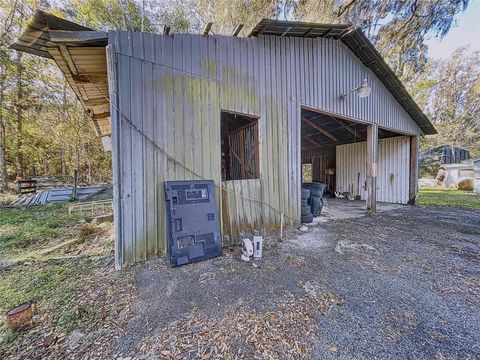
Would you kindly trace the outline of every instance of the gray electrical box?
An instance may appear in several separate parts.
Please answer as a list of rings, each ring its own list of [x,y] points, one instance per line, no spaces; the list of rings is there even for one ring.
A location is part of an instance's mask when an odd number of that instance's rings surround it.
[[[171,266],[178,266],[221,255],[222,251],[219,221],[213,180],[188,180],[184,181],[165,181],[165,197],[168,228],[167,235],[168,254]]]

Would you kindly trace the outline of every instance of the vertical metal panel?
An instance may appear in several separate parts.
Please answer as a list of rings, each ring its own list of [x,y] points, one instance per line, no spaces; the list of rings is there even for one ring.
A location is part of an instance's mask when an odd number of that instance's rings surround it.
[[[231,191],[217,196],[218,205],[228,210],[223,229],[230,234],[230,240],[234,242],[243,230],[274,229],[279,225],[280,215],[269,207],[246,199],[251,198],[265,202],[288,217],[299,219],[301,161],[300,114],[302,105],[368,122],[406,133],[419,134],[419,129],[383,85],[341,42],[330,39],[309,39],[273,37],[247,38],[177,34],[167,36],[124,32],[111,32],[109,40],[116,54],[117,61],[113,62],[108,74],[116,84],[111,86],[111,98],[115,100],[120,113],[112,106],[111,113],[117,124],[112,127],[112,138],[117,154],[114,158],[114,180],[117,196],[117,221],[116,238],[122,250],[122,263],[134,262],[165,251],[165,218],[163,196],[163,181],[195,178],[195,173],[221,186],[220,147],[220,110],[226,110],[259,116],[260,155],[260,179],[222,184]],[[361,171],[361,186],[364,182],[365,158],[354,168],[339,169],[337,181],[345,191],[351,191],[347,184],[356,182],[357,170]],[[366,76],[372,86],[372,94],[364,100],[352,95],[343,102],[338,98],[340,94],[358,86]],[[360,156],[366,152],[340,147],[336,159]],[[190,172],[167,158],[156,146],[195,172]],[[233,197],[232,192],[240,193],[245,197]],[[398,197],[392,189],[388,196]],[[404,186],[400,177],[398,187]],[[120,120],[124,116],[128,121]]]
[[[404,136],[379,140],[378,153],[377,177],[377,202],[384,202],[404,204],[408,204],[409,184],[409,163],[410,157],[409,138]],[[366,177],[366,142],[341,145],[336,147],[336,190],[342,192],[352,192],[356,195],[358,173],[360,173],[360,193],[362,200],[366,199],[366,194],[364,189],[364,185]]]
[[[355,195],[359,194],[362,200],[366,200],[366,189],[365,185],[366,179],[366,167],[367,163],[366,154],[366,142],[360,142],[358,143],[340,145],[336,147],[336,191],[342,192],[349,192]],[[358,174],[360,174],[360,177],[358,181]]]
[[[121,173],[122,162],[120,161],[121,157],[120,136],[121,120],[117,111],[118,106],[118,91],[117,87],[118,83],[118,79],[115,53],[113,44],[111,44],[106,47],[108,75],[108,80],[111,108],[111,114],[110,118],[112,135],[112,174],[114,186],[113,187],[113,206],[115,239],[115,266],[117,269],[121,267],[123,260],[123,247],[122,238],[123,240],[122,225],[121,196],[120,191],[122,178]],[[113,34],[110,31],[109,36]]]
[[[410,161],[410,141],[409,137],[403,136],[380,140],[379,143],[379,155],[377,177],[377,201],[382,202],[396,203],[403,204],[407,204],[409,199],[409,183]]]

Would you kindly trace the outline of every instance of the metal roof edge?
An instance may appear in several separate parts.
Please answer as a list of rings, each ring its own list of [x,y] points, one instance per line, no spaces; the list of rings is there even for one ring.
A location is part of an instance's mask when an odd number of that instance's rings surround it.
[[[361,29],[356,29],[340,39],[360,60],[378,76],[373,66],[375,63],[382,71],[386,72],[386,76],[379,78],[385,86],[415,122],[424,134],[429,135],[437,134],[436,130],[431,122],[423,112],[407,90],[402,82],[395,73],[385,61],[379,52],[366,36]],[[374,63],[366,63],[359,53],[348,41],[357,35],[363,41],[366,47],[361,47],[371,52],[376,59]],[[392,87],[384,80],[388,77],[391,79],[404,97],[400,101],[397,96],[392,91]],[[401,103],[406,102],[408,107]]]
[[[333,40],[339,40],[353,52],[362,62],[366,67],[370,68],[391,94],[408,114],[413,121],[417,124],[422,134],[429,135],[438,134],[430,120],[423,112],[407,90],[401,81],[390,67],[385,61],[379,52],[366,36],[361,29],[354,28],[349,24],[325,24],[306,22],[286,21],[264,18],[254,27],[248,36],[251,37],[257,37],[263,34],[271,36],[291,36],[296,37],[287,31],[280,32],[281,28],[309,27],[317,29],[322,29],[329,28],[335,31],[344,31],[338,36],[331,36],[331,32],[316,34],[309,32],[304,36],[297,36],[301,38],[314,37],[330,38]],[[374,60],[369,62],[365,61],[367,56]],[[268,26],[272,27],[269,32],[265,32]],[[361,43],[360,46],[355,47],[355,42]]]

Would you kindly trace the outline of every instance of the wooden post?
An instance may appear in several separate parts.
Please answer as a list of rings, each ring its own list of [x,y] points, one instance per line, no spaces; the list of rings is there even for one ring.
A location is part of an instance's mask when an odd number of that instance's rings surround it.
[[[408,204],[412,205],[416,204],[418,188],[418,136],[410,136],[410,155],[409,178],[409,199]]]
[[[74,169],[73,186],[72,195],[72,199],[75,200],[77,195],[78,179],[78,170],[76,169]]]
[[[284,221],[284,214],[282,211],[280,221],[280,239],[283,239],[283,235]]]
[[[366,199],[367,210],[370,214],[376,212],[376,179],[377,175],[378,141],[378,124],[372,124],[367,126],[367,180],[367,201]]]

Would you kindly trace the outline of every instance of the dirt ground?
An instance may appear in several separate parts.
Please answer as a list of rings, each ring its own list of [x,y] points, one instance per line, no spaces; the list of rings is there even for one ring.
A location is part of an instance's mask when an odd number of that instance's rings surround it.
[[[296,233],[288,240],[279,243],[273,239],[267,241],[263,259],[257,267],[240,261],[236,249],[227,250],[222,257],[171,270],[162,259],[130,268],[136,273],[135,294],[131,320],[112,344],[112,354],[121,358],[290,358],[337,359],[472,359],[480,357],[480,212],[475,210],[448,208],[404,207],[376,215],[327,222],[311,228],[305,233]]]

